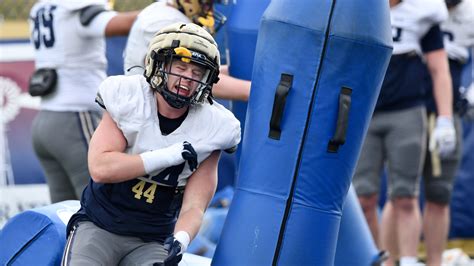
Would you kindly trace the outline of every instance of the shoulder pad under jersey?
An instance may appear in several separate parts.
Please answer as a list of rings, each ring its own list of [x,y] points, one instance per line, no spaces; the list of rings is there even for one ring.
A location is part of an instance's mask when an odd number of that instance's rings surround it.
[[[90,5],[92,6],[88,6],[80,10],[80,21],[83,26],[88,26],[95,17],[99,14],[105,11],[106,11],[105,7],[101,5]]]

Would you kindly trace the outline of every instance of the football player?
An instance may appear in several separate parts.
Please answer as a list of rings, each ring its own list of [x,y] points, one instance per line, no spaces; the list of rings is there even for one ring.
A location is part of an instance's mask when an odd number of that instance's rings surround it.
[[[106,0],[86,0],[82,1],[64,0],[42,0],[35,3],[30,12],[31,41],[35,49],[35,64],[36,70],[30,80],[29,92],[33,96],[41,96],[41,110],[34,119],[32,129],[33,147],[44,171],[52,203],[67,200],[78,200],[89,179],[89,173],[87,165],[87,151],[90,139],[101,115],[100,109],[93,103],[98,86],[106,77],[105,36],[127,35],[138,12],[117,13],[108,9]]]
[[[179,262],[183,253],[200,228],[203,215],[215,191],[217,182],[217,166],[221,150],[233,149],[240,142],[240,124],[233,114],[221,105],[212,101],[211,91],[219,73],[219,52],[212,36],[200,26],[190,23],[177,23],[165,27],[151,40],[146,59],[144,75],[120,76],[110,77],[100,84],[97,101],[106,111],[91,141],[88,160],[92,179],[84,192],[81,202],[81,208],[70,220],[68,226],[69,237],[63,259],[63,265],[89,264],[115,265],[150,265],[156,262],[174,266]]]
[[[469,58],[469,49],[474,43],[474,0],[445,0],[449,13],[448,20],[440,25],[444,36],[444,44],[449,60],[449,65],[452,79],[453,99],[453,116],[457,138],[451,140],[455,145],[455,152],[447,152],[443,150],[441,145],[438,149],[435,145],[430,145],[430,149],[426,156],[423,177],[425,189],[425,201],[423,217],[423,234],[426,248],[427,260],[427,265],[441,265],[443,252],[448,238],[450,217],[450,203],[455,176],[461,160],[462,152],[462,128],[460,116],[463,107],[460,92],[461,76],[464,67]],[[429,117],[434,117],[437,112],[432,100],[427,104]],[[435,144],[436,136],[429,131],[429,137],[431,144]]]
[[[418,205],[419,182],[426,149],[427,124],[423,80],[424,61],[426,61],[434,86],[433,92],[436,102],[438,113],[435,132],[448,132],[444,135],[440,134],[436,141],[437,147],[448,152],[453,151],[452,138],[455,138],[452,117],[452,97],[451,82],[446,54],[439,25],[447,18],[447,10],[443,0],[389,0],[394,49],[361,153],[354,177],[354,184],[365,215],[374,238],[382,249],[388,249],[391,255],[386,265],[393,265],[394,259],[400,256],[400,265],[413,265],[417,260],[417,252],[421,231],[421,217]],[[388,183],[388,199],[391,204],[387,204],[382,212],[381,233],[379,241],[377,210],[377,206],[381,175],[385,163],[387,165]],[[386,213],[393,214],[390,218]]]

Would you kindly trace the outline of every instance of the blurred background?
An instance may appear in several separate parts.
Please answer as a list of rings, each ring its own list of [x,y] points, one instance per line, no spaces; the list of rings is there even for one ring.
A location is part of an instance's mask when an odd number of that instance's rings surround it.
[[[0,228],[14,215],[25,210],[49,204],[49,197],[46,184],[39,163],[34,154],[31,141],[31,124],[40,102],[28,94],[27,89],[28,80],[34,69],[33,48],[29,41],[28,13],[35,0],[0,0]],[[460,247],[471,256],[474,256],[474,205],[470,204],[469,198],[474,192],[474,122],[472,118],[464,121],[464,155],[459,173],[456,180],[451,208],[451,226],[449,247]],[[126,41],[126,37],[114,37],[107,40],[107,57],[109,62],[108,75],[122,74],[122,51]],[[226,165],[219,169],[220,178],[219,183],[220,188],[232,185],[235,171],[235,157],[224,157],[221,163]],[[136,0],[118,0],[113,2],[113,9],[119,11],[126,11],[142,9],[154,1]],[[224,27],[216,37],[225,64],[226,58],[226,30]],[[474,73],[471,60],[466,69],[464,79],[465,89],[472,87]],[[219,7],[224,14],[230,15],[232,6]],[[224,102],[228,107],[232,108],[232,102]],[[61,137],[60,131],[57,137]]]
[[[18,212],[35,207],[44,205],[49,203],[47,188],[39,163],[34,154],[31,142],[31,123],[37,111],[39,101],[27,94],[27,86],[29,78],[34,69],[33,49],[29,41],[28,13],[35,0],[1,0],[0,5],[0,116],[1,120],[0,127],[0,228],[11,217]],[[122,58],[121,53],[126,41],[126,37],[111,38],[107,42],[109,65],[108,74],[120,74],[122,66]],[[153,1],[142,0],[125,0],[121,1],[114,1],[113,6],[114,10],[123,11],[142,9]],[[115,56],[118,51],[120,56]]]

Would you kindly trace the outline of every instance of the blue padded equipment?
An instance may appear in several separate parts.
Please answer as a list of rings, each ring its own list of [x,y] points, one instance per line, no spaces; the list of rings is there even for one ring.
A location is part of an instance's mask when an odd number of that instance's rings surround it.
[[[359,202],[354,188],[351,185],[344,204],[340,228],[337,243],[335,261],[334,266],[359,265],[382,265],[382,262],[388,258],[388,252],[384,251],[378,251]]]
[[[252,77],[252,89],[248,105],[238,178],[234,197],[212,263],[218,265],[334,265],[337,242],[343,207],[360,150],[391,54],[392,46],[388,1],[370,0],[363,5],[353,1],[273,0],[264,13],[258,34]]]
[[[233,5],[229,17],[227,24],[227,42],[229,54],[229,74],[234,77],[247,80],[251,80],[254,59],[257,40],[257,35],[260,24],[260,21],[264,11],[270,2],[270,0],[239,0],[237,4]],[[241,123],[242,132],[244,132],[245,119],[247,110],[247,102],[237,101],[233,101],[231,110]],[[238,171],[238,166],[241,154],[241,143],[235,154],[236,160],[236,174]]]
[[[60,265],[66,240],[66,225],[70,218],[80,207],[79,201],[69,200],[25,211],[11,218],[5,225],[0,232],[0,265]]]

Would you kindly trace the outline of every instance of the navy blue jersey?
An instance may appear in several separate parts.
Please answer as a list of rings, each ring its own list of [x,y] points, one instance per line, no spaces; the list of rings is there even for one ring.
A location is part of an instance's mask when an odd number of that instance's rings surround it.
[[[393,55],[390,61],[376,106],[376,110],[398,110],[415,106],[422,105],[426,102],[426,98],[428,94],[432,94],[430,88],[426,84],[428,78],[431,84],[431,77],[428,72],[427,67],[422,61],[421,57],[414,52],[409,53]],[[439,25],[434,25],[423,37],[420,41],[420,46],[423,53],[428,53],[443,48],[443,37]]]
[[[68,233],[75,223],[82,220],[86,220],[91,221],[98,226],[110,232],[121,235],[125,235],[138,237],[146,241],[158,241],[162,242],[167,237],[173,233],[175,224],[181,207],[184,192],[184,188],[180,187],[167,187],[145,182],[139,179],[113,184],[102,184],[96,183],[91,179],[89,184],[84,191],[81,200],[81,209],[70,219],[68,227]],[[136,195],[142,195],[144,200],[137,200]],[[153,195],[152,201],[148,196]]]
[[[448,13],[444,1],[436,0],[405,0],[394,6],[390,10],[394,50],[385,77],[376,106],[376,111],[391,110],[398,110],[424,104],[426,93],[426,86],[423,85],[423,80],[426,74],[426,69],[420,55],[443,47],[443,40],[438,25],[446,19]],[[439,36],[435,36],[435,29],[437,27]]]
[[[431,78],[426,66],[416,52],[392,55],[376,106],[376,110],[398,110],[424,104],[428,93],[432,93],[430,89],[426,84],[427,78],[431,85]],[[434,25],[423,37],[420,41],[420,48],[423,53],[427,53],[433,51],[443,48],[443,40],[441,31],[439,25]]]
[[[424,104],[425,90],[425,86],[423,86],[423,80],[426,75],[426,68],[420,57],[415,53],[407,53],[409,54],[392,55],[382,86],[376,105],[375,111],[381,111],[398,110]]]

